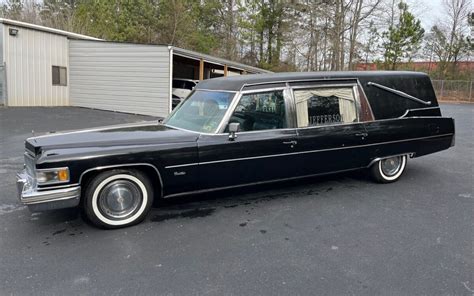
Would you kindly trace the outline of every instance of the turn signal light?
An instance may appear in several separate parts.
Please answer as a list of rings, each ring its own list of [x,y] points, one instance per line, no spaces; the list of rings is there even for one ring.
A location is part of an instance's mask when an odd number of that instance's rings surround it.
[[[58,172],[58,180],[61,181],[68,181],[69,179],[69,171],[67,169],[63,169],[59,171]]]

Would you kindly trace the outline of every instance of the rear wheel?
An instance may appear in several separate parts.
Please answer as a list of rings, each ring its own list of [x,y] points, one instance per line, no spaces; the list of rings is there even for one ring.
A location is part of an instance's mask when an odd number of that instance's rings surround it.
[[[102,173],[96,176],[87,186],[84,196],[84,208],[86,216],[91,222],[100,227],[112,229],[130,226],[139,223],[145,218],[151,207],[153,200],[153,188],[147,176],[140,171],[132,170],[110,170]]]
[[[407,160],[407,155],[400,155],[402,156],[397,156],[385,158],[378,161],[373,164],[370,169],[371,174],[375,181],[382,183],[388,183],[397,181],[400,177],[404,171],[406,166]]]

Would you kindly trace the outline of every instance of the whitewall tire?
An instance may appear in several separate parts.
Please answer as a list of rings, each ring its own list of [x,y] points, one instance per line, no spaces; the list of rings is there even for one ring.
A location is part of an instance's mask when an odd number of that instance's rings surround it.
[[[87,186],[84,196],[84,210],[87,217],[92,223],[100,227],[107,228],[118,228],[130,226],[141,222],[146,216],[150,209],[153,202],[153,188],[147,176],[139,171],[131,170],[110,170],[102,173],[96,176]]]
[[[401,176],[406,168],[407,160],[407,155],[399,155],[401,156],[396,156],[384,158],[379,160],[372,165],[370,169],[370,173],[375,181],[381,183],[389,183],[397,181]]]

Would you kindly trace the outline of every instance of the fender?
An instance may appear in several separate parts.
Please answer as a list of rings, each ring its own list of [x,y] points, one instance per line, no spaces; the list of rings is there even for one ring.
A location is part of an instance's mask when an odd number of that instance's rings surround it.
[[[153,168],[157,174],[160,184],[160,197],[163,197],[163,188],[164,186],[160,171],[157,167],[151,164],[147,163],[129,163],[125,164],[122,164],[103,166],[94,167],[86,170],[82,172],[79,178],[79,182],[77,183],[81,184],[82,182],[83,176],[90,172],[95,171],[99,171],[107,169],[117,168],[134,167],[145,166]]]

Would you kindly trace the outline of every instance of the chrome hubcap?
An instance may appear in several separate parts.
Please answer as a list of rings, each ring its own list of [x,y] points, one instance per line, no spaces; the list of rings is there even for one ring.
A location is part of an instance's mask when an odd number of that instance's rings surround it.
[[[381,169],[384,175],[388,176],[392,176],[398,173],[402,165],[402,156],[395,156],[397,157],[393,157],[381,160]]]
[[[110,219],[124,219],[134,214],[138,209],[142,201],[142,194],[138,186],[133,182],[126,180],[116,180],[106,185],[101,191],[98,199],[99,209],[103,215]]]

